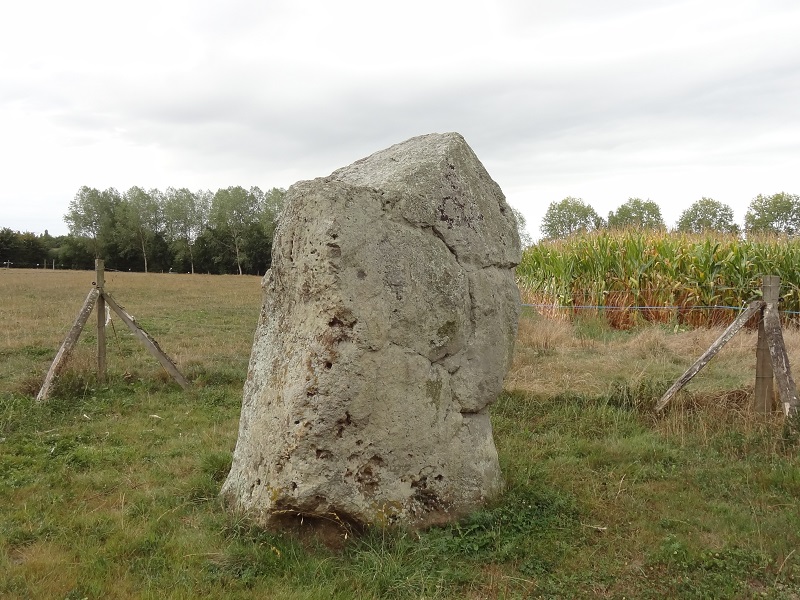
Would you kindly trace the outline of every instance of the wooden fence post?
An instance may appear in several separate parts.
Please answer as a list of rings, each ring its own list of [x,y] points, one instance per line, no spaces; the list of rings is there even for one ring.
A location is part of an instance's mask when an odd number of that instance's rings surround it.
[[[756,361],[756,371],[755,390],[753,404],[753,410],[758,413],[768,413],[772,411],[774,400],[774,378],[772,362],[765,327],[765,309],[762,309],[759,322]],[[762,276],[762,298],[766,305],[770,304],[777,306],[779,300],[780,278],[776,276]]]
[[[98,290],[94,287],[89,293],[73,325],[64,341],[59,349],[47,374],[44,382],[37,396],[36,400],[40,402],[47,399],[55,381],[57,375],[65,363],[67,358],[75,345],[95,305],[98,295]]]
[[[99,293],[97,300],[97,355],[98,381],[103,384],[106,380],[107,371],[106,362],[106,330],[105,326],[106,320],[106,304],[104,294],[104,261],[101,259],[95,259],[96,277],[95,286]]]
[[[770,303],[765,306],[764,313],[764,327],[771,357],[774,377],[778,390],[778,394],[784,413],[788,417],[794,417],[800,405],[800,400],[797,395],[796,386],[792,376],[788,357],[782,334],[782,329],[777,304]]]
[[[66,361],[69,354],[75,345],[95,305],[97,305],[98,345],[98,382],[105,382],[107,376],[106,367],[106,308],[114,311],[135,335],[140,339],[151,354],[161,363],[164,368],[185,390],[192,385],[178,370],[175,364],[161,349],[156,341],[136,323],[134,318],[115,302],[113,298],[104,291],[104,260],[95,259],[96,279],[71,329],[59,350],[48,372],[44,383],[37,396],[37,401],[47,400],[56,377]]]

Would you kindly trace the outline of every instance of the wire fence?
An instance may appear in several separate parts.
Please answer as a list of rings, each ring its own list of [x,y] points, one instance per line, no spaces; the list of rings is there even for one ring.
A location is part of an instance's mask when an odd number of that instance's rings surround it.
[[[543,317],[570,320],[592,317],[606,320],[611,327],[619,329],[627,329],[646,323],[674,324],[694,327],[713,326],[726,326],[735,320],[737,316],[747,309],[747,305],[738,306],[721,304],[707,305],[609,305],[587,304],[567,304],[540,302],[523,302],[522,307]],[[784,326],[800,326],[800,311],[779,309],[779,315]],[[750,325],[755,327],[758,318],[754,317]]]
[[[555,305],[542,303],[540,304],[533,304],[523,303],[522,306],[532,308],[539,308],[571,310],[597,310],[620,311],[642,311],[661,310],[686,311],[731,310],[740,312],[746,309],[748,306],[729,306],[723,305],[671,306],[667,305],[661,306],[610,306],[588,305]],[[780,314],[789,316],[796,315],[800,315],[800,311],[786,310],[779,310]]]
[[[627,311],[630,310],[638,310],[642,311],[649,310],[701,310],[724,309],[735,310],[739,311],[744,310],[747,306],[736,306],[714,305],[704,306],[700,305],[694,306],[663,305],[645,306],[612,306],[590,305],[557,305],[546,303],[531,304],[527,303],[522,303],[523,307],[573,310],[580,310],[584,309],[589,310],[594,309]],[[800,314],[795,311],[781,311],[790,314]]]
[[[556,278],[541,278],[534,284],[522,278],[518,280],[525,307],[548,317],[565,319],[594,317],[606,319],[613,328],[626,329],[648,322],[665,323],[693,326],[716,326],[729,324],[753,301],[763,298],[762,275],[751,274],[746,281],[733,282],[709,280],[692,284],[681,282],[645,282],[615,278],[560,281]],[[800,326],[800,286],[798,282],[799,270],[789,278],[781,278],[776,286],[781,320],[784,324]]]

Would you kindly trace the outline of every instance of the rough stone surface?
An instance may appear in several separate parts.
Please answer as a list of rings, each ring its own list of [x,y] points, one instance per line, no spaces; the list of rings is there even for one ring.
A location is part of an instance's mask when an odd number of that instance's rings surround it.
[[[422,135],[367,157],[326,177],[292,185],[274,243],[272,267],[263,280],[264,299],[245,386],[239,434],[231,470],[221,493],[234,507],[247,511],[266,524],[288,515],[359,525],[397,523],[418,527],[449,521],[475,509],[502,489],[502,481],[487,408],[499,394],[511,360],[519,312],[519,298],[513,270],[521,256],[514,216],[501,191],[459,133]]]

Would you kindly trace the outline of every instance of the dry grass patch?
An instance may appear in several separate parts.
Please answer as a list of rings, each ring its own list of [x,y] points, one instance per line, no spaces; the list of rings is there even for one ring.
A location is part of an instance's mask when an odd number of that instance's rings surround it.
[[[723,332],[723,327],[691,329],[677,329],[656,325],[628,331],[614,331],[600,320],[579,320],[575,322],[525,315],[520,321],[513,364],[506,380],[506,387],[538,394],[557,394],[567,392],[582,394],[601,394],[623,381],[635,387],[646,380],[665,386],[663,391],[700,357]],[[750,390],[754,384],[757,331],[743,330],[736,335],[686,388],[688,392],[706,395],[732,390]],[[783,331],[790,363],[800,370],[800,330],[790,325]]]

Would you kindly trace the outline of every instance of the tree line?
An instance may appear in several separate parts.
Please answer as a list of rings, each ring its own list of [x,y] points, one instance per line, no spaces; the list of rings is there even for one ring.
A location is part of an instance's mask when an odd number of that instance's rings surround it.
[[[212,192],[169,187],[164,191],[132,187],[122,194],[112,187],[103,191],[83,185],[70,203],[64,219],[70,229],[67,236],[56,236],[0,229],[0,265],[19,267],[51,267],[73,269],[93,269],[95,257],[104,258],[107,268],[128,271],[158,271],[262,274],[270,267],[272,241],[286,191],[279,187],[264,192],[257,187],[232,186]],[[568,197],[549,205],[540,227],[544,239],[554,239],[605,228],[667,229],[659,205],[650,199],[631,198],[604,218],[580,198]],[[744,223],[744,233],[771,233],[793,235],[800,233],[800,196],[781,192],[770,196],[759,195],[750,202]],[[740,233],[731,206],[704,196],[682,212],[675,226],[676,231],[696,233],[707,232]],[[532,244],[522,213],[514,210],[525,246]]]
[[[93,269],[95,258],[103,258],[107,269],[131,271],[159,271],[254,274],[262,274],[270,267],[272,239],[283,205],[285,189],[273,188],[265,192],[257,187],[232,186],[212,192],[169,187],[163,192],[157,189],[148,190],[135,186],[122,193],[113,188],[102,191],[83,185],[70,203],[64,219],[69,229],[69,235],[57,237],[0,229],[0,261],[8,266],[29,267],[43,266],[72,269]]]
[[[567,197],[561,201],[550,203],[539,229],[545,239],[560,239],[575,234],[607,228],[614,229],[667,229],[659,205],[650,199],[630,198],[604,219],[588,204],[579,198]],[[759,195],[750,202],[744,221],[744,234],[766,233],[797,235],[800,231],[800,196],[781,192],[769,196]],[[713,232],[739,234],[741,230],[735,220],[731,206],[710,198],[702,197],[681,213],[675,227],[678,232],[694,233]]]

